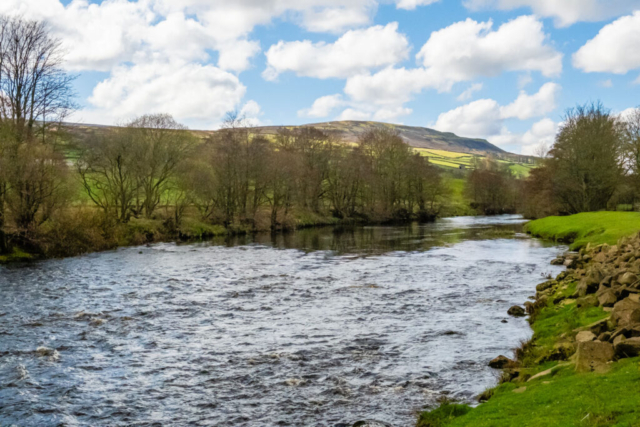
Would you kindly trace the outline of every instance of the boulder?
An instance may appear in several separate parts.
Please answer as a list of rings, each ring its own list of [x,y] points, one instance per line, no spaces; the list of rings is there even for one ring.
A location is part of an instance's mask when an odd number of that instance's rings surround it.
[[[611,318],[615,325],[621,326],[625,326],[630,325],[636,323],[640,323],[640,303],[633,301],[629,298],[625,298],[614,305]]]
[[[565,261],[564,258],[560,257],[558,257],[551,261],[551,265],[558,266],[563,265],[564,261]]]
[[[502,355],[500,355],[494,359],[489,362],[488,366],[495,369],[503,369],[508,366],[516,363],[512,360]]]
[[[606,289],[605,291],[599,294],[598,298],[598,302],[600,306],[605,307],[613,307],[616,302],[618,301],[618,297],[614,291],[610,289]]]
[[[583,297],[587,295],[595,293],[598,289],[600,283],[595,283],[592,281],[587,280],[587,278],[583,278],[579,283],[576,288],[576,293],[578,297]]]
[[[594,286],[597,288],[597,286],[602,282],[600,281],[604,280],[604,276],[600,270],[598,268],[592,267],[588,272],[584,280],[590,286]]]
[[[538,292],[542,292],[553,287],[554,286],[558,284],[558,282],[554,280],[551,280],[547,281],[537,285],[536,288],[536,289]]]
[[[518,306],[512,306],[508,311],[507,313],[512,316],[518,317],[522,317],[526,315],[526,314],[525,310],[522,307]]]
[[[361,421],[358,421],[353,424],[352,427],[393,427],[389,424],[384,422],[372,420],[365,420]]]
[[[568,258],[563,262],[563,266],[567,267],[568,268],[573,268],[575,267],[577,263],[575,259]]]
[[[576,362],[576,370],[579,372],[589,372],[606,370],[606,364],[613,360],[615,354],[613,345],[607,342],[595,341],[590,341],[586,342],[577,343]]]
[[[625,272],[622,276],[618,278],[618,282],[623,285],[630,285],[634,284],[638,281],[638,277],[633,273],[629,272]]]
[[[598,305],[598,298],[594,295],[588,295],[577,299],[576,304],[578,308],[585,308],[594,307]]]
[[[590,331],[582,331],[577,334],[575,339],[577,343],[593,341],[597,340],[596,339],[596,335]]]
[[[618,358],[636,357],[640,355],[640,337],[627,338],[629,339],[620,340],[615,346],[615,353]]]

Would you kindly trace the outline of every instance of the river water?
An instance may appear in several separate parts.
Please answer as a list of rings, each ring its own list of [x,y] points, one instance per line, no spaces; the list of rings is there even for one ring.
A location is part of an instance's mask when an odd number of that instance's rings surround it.
[[[363,227],[350,230],[314,229],[274,237],[258,236],[185,245],[160,244],[0,269],[0,425],[204,425],[227,426],[332,426],[372,418],[400,427],[414,425],[417,412],[444,395],[467,402],[496,382],[497,374],[486,363],[499,354],[510,356],[512,348],[531,336],[526,320],[506,316],[508,307],[525,302],[545,275],[561,272],[548,262],[567,248],[545,244],[522,234],[519,216],[444,219],[432,224],[403,227]]]

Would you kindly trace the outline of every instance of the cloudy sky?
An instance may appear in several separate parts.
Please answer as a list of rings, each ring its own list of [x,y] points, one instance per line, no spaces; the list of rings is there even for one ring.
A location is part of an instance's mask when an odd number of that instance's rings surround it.
[[[598,99],[616,113],[640,105],[640,0],[130,0],[0,0],[0,13],[48,21],[53,33],[62,40],[67,53],[66,69],[78,75],[75,86],[81,108],[73,118],[76,122],[106,124],[121,123],[139,114],[167,112],[194,129],[216,129],[227,111],[239,110],[255,124],[299,124],[335,120],[373,120],[430,127],[471,137],[482,137],[510,151],[529,153],[542,141],[551,141],[566,108]]]

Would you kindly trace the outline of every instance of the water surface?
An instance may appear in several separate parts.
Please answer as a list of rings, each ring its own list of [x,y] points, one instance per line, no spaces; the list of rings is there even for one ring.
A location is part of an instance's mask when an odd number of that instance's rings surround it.
[[[497,374],[485,365],[498,354],[511,355],[511,349],[531,335],[526,320],[507,317],[508,307],[525,302],[545,274],[560,272],[548,262],[566,248],[547,245],[522,234],[519,216],[459,218],[406,227],[362,227],[350,230],[312,229],[286,235],[249,237],[186,245],[162,244],[0,269],[0,425],[182,425],[251,426],[332,426],[371,417],[399,427],[414,425],[416,412],[444,394],[467,401],[495,383]],[[43,345],[56,353],[42,356],[34,350]]]

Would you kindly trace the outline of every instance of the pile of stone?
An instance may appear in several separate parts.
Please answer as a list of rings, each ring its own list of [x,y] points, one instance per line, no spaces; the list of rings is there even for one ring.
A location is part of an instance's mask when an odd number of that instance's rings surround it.
[[[640,355],[640,235],[622,240],[615,247],[606,244],[593,247],[589,245],[578,253],[569,253],[554,260],[551,264],[567,266],[567,270],[554,279],[537,285],[536,303],[528,303],[527,310],[531,315],[539,308],[548,304],[549,298],[554,298],[554,304],[568,304],[575,303],[579,307],[600,306],[611,313],[610,317],[587,327],[575,331],[573,339],[576,353],[576,368],[580,371],[594,371],[605,369],[607,364],[613,360]],[[574,295],[558,296],[558,291],[566,290],[570,283],[578,283]]]

